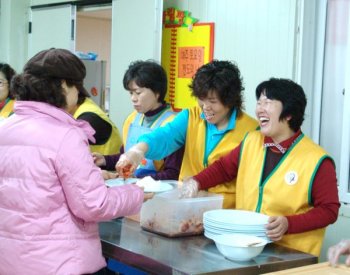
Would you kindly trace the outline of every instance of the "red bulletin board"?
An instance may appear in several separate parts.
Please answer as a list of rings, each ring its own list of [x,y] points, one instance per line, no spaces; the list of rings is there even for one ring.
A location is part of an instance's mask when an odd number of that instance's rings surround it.
[[[191,96],[191,92],[188,86],[191,82],[193,76],[199,67],[209,62],[213,59],[214,43],[214,23],[196,23],[190,28],[184,26],[172,25],[163,27],[162,46],[162,65],[166,70],[168,77],[168,93],[166,99],[172,106],[175,110],[179,110],[191,107],[197,104],[196,100]]]

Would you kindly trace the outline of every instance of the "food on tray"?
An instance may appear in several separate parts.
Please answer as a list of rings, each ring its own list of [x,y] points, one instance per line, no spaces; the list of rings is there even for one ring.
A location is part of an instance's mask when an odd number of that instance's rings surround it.
[[[123,178],[125,178],[125,179],[130,177],[132,174],[131,169],[132,165],[130,164],[129,164],[122,169]]]
[[[150,185],[154,185],[160,182],[155,180],[152,177],[148,176],[147,176],[143,178],[139,180],[138,180],[136,184],[141,187],[145,188],[145,187]]]
[[[154,180],[152,177],[148,176],[145,177],[137,181],[136,184],[144,189],[145,192],[162,192],[171,190],[175,187],[174,186],[170,184],[165,182],[159,181]]]

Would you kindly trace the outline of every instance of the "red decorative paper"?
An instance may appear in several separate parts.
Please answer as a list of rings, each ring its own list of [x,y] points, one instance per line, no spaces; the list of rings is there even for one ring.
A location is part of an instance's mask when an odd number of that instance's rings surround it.
[[[179,47],[178,68],[178,77],[181,78],[190,78],[194,75],[198,68],[204,65],[204,47]]]

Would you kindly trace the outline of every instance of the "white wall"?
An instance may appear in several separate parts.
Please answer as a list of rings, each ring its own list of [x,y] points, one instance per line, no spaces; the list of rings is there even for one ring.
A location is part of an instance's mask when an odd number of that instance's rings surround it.
[[[343,239],[350,239],[349,229],[350,227],[349,182],[349,146],[350,142],[349,131],[349,94],[350,50],[350,22],[349,18],[350,10],[350,1],[346,0],[329,0],[328,5],[327,26],[326,31],[323,84],[322,106],[321,121],[320,142],[332,156],[336,164],[337,170],[338,181],[340,185],[340,200],[348,202],[342,204],[337,222],[333,225],[327,228],[326,237],[321,259],[326,259],[327,248]],[[346,87],[345,96],[343,92]]]
[[[242,74],[245,86],[245,99],[246,111],[255,117],[255,89],[258,84],[272,76],[295,79],[295,64],[294,59],[296,52],[297,22],[296,13],[297,15],[297,0],[234,0],[168,0],[164,2],[164,9],[171,7],[190,11],[192,16],[199,19],[199,22],[215,22],[214,59],[228,60],[235,61],[240,69]]]
[[[343,90],[345,86],[345,78],[350,76],[345,75],[346,65],[346,53],[347,49],[350,45],[347,45],[349,17],[350,1],[332,1],[329,5],[330,11],[328,17],[327,33],[325,41],[325,61],[323,85],[324,90],[322,106],[322,121],[320,137],[321,143],[331,152],[332,152],[338,167],[337,171],[339,175],[339,164],[341,152],[341,134],[333,136],[329,134],[340,131],[342,123],[343,105],[344,99]],[[336,106],[337,112],[333,112]],[[327,119],[328,117],[332,117],[332,119]]]
[[[91,17],[87,17],[78,13],[77,17],[76,28],[76,51],[89,52],[94,52],[98,54],[98,60],[103,60],[107,61],[106,66],[106,85],[110,85],[110,66],[111,44],[111,35],[112,19],[104,19]]]
[[[12,1],[14,0],[1,0],[0,29],[0,61],[8,63],[19,73],[22,69],[27,57],[28,24],[28,15],[30,0]]]
[[[303,124],[303,131],[307,134],[317,143],[319,143],[319,133],[320,125],[321,103],[322,85],[323,71],[324,47],[326,19],[327,0],[310,0],[306,1],[300,1],[300,30],[301,34],[298,40],[299,50],[296,57],[297,63],[295,80],[303,86],[307,97],[307,107],[305,113],[305,120]]]
[[[127,116],[133,110],[128,91],[124,91],[122,80],[125,72],[131,62],[140,59],[144,60],[149,59],[160,61],[161,27],[162,0],[113,0],[112,11],[112,41],[111,64],[111,80],[110,103],[110,117],[121,131],[123,123]]]

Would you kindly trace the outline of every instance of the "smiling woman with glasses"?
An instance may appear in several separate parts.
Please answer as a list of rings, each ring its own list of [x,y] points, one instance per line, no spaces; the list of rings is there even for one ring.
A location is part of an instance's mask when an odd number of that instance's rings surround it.
[[[10,66],[10,65],[4,63],[0,63],[0,118],[5,118],[9,116],[13,113],[13,109],[14,101],[11,95],[10,96],[9,88],[12,77],[17,73]]]

